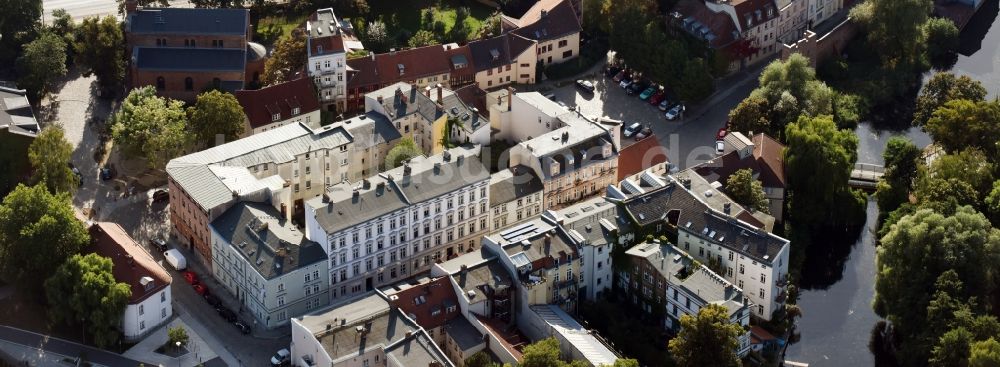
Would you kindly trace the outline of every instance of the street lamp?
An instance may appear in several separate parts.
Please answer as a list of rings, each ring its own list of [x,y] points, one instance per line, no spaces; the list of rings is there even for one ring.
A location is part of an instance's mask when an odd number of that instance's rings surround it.
[[[176,341],[175,344],[177,348],[178,353],[180,352],[181,344],[183,344],[179,341]],[[180,367],[180,360],[178,357],[178,367]]]

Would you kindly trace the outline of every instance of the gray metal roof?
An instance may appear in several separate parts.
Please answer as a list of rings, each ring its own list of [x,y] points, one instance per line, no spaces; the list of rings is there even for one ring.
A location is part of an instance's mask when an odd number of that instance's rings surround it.
[[[507,203],[522,197],[527,196],[542,191],[543,185],[541,181],[531,168],[519,164],[518,166],[500,171],[491,175],[489,193],[491,206]],[[518,172],[514,176],[514,170]]]
[[[305,238],[303,233],[288,221],[281,219],[281,214],[271,206],[258,203],[242,202],[237,204],[211,223],[211,227],[224,239],[265,279],[272,279],[293,271],[301,267],[311,265],[326,260],[326,254],[320,245]]]
[[[411,171],[409,175],[404,174],[405,167],[401,166],[383,173],[383,177],[390,177],[394,179],[393,183],[405,196],[408,202],[415,204],[435,198],[457,190],[465,186],[489,180],[490,176],[488,169],[476,155],[476,148],[466,147],[458,147],[446,151],[441,154],[425,158],[419,157],[410,160],[408,165]]]
[[[39,126],[34,116],[24,90],[9,88],[0,86],[0,129],[6,129],[12,133],[34,137],[40,130]]]
[[[126,30],[132,33],[157,34],[206,35],[245,35],[248,29],[249,9],[175,8],[144,8],[128,15]]]
[[[378,177],[374,177],[369,180],[371,188],[367,189],[354,190],[360,184],[347,182],[334,185],[328,189],[325,195],[329,198],[329,202],[324,202],[324,197],[318,197],[308,200],[307,204],[316,210],[315,218],[320,226],[328,233],[334,233],[389,213],[405,208],[409,205],[399,191],[390,185],[386,185],[386,181]]]
[[[484,343],[483,336],[476,328],[471,325],[465,317],[458,317],[445,324],[444,331],[458,344],[458,348],[464,352]]]
[[[246,168],[263,163],[275,164],[288,162],[307,152],[328,149],[333,149],[350,142],[351,138],[343,128],[330,126],[314,131],[300,124],[290,124],[195,153],[173,159],[166,165],[166,170],[172,179],[184,189],[203,209],[207,210],[232,200],[233,192],[216,173],[209,169],[208,165],[238,167]]]
[[[400,139],[402,136],[399,132],[385,116],[379,113],[369,112],[337,123],[346,128],[353,138],[353,149],[357,150],[361,150]]]
[[[141,70],[186,71],[244,71],[246,62],[246,49],[204,48],[164,47],[136,47],[133,51],[134,62],[137,68]]]

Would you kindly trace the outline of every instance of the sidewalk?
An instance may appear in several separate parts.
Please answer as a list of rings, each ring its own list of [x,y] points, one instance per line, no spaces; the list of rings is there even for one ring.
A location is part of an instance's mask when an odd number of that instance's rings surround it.
[[[205,361],[214,359],[218,356],[209,346],[199,333],[194,332],[192,328],[180,318],[175,317],[169,323],[160,327],[124,353],[123,356],[137,359],[142,358],[161,366],[196,366]],[[189,352],[176,358],[155,352],[156,350],[168,342],[168,328],[181,326],[187,331],[189,338],[186,348]]]
[[[717,79],[715,83],[715,91],[701,103],[690,107],[686,113],[685,122],[691,121],[703,115],[708,110],[714,108],[722,100],[727,98],[741,85],[758,79],[763,69],[773,61],[778,59],[778,54],[767,59],[761,61],[745,69]]]
[[[74,359],[83,355],[86,361],[94,364],[111,367],[134,367],[147,362],[136,360],[111,352],[28,331],[6,326],[0,326],[0,346],[7,353],[28,361],[36,361],[44,363],[31,365],[47,365],[52,361],[57,361],[65,358]]]

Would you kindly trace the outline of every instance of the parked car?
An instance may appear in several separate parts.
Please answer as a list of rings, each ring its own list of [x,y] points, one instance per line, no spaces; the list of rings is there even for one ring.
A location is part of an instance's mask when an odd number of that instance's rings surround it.
[[[193,288],[197,294],[203,296],[208,293],[208,289],[205,285],[201,284],[195,284],[194,283]]]
[[[611,67],[606,70],[605,75],[608,78],[612,78],[622,71],[622,69],[617,67]]]
[[[717,130],[716,140],[723,140],[724,138],[727,134],[727,129],[724,127]]]
[[[651,87],[646,88],[639,96],[641,100],[648,100],[657,90],[658,89],[654,86],[649,86]]]
[[[659,104],[658,106],[659,110],[664,111],[665,111],[670,108],[671,104],[671,103],[668,98],[664,98]]]
[[[721,155],[724,153],[725,149],[725,145],[724,141],[720,140],[718,142],[717,140],[715,144],[716,148],[716,153],[717,155]]]
[[[184,271],[183,270],[182,275],[187,283],[192,285],[197,284],[201,283],[200,282],[197,275],[193,272],[189,271]]]
[[[638,94],[640,93],[647,88],[650,84],[646,82],[641,81],[639,82],[634,83],[627,88],[627,93],[631,95],[634,94]]]
[[[588,92],[594,93],[595,88],[594,84],[591,81],[587,80],[576,80],[576,86]]]
[[[186,269],[186,258],[176,249],[169,249],[163,253],[164,256],[167,262],[170,263],[173,268],[178,271]]]
[[[217,306],[216,310],[221,317],[226,320],[230,322],[234,322],[238,319],[236,313],[227,308],[222,306]]]
[[[669,120],[673,120],[677,119],[680,115],[683,109],[683,105],[677,105],[672,108],[666,112],[665,117]]]
[[[107,166],[103,166],[105,167],[100,168],[100,178],[105,181],[107,181],[113,179],[115,173],[113,167]]]
[[[162,252],[168,250],[168,246],[166,241],[164,239],[160,238],[155,238],[150,240],[150,244],[159,251]]]
[[[633,82],[631,79],[625,78],[619,83],[619,87],[627,89],[629,86],[633,84]]]
[[[635,141],[639,141],[643,139],[652,135],[651,127],[647,126],[644,128],[635,135]]]
[[[271,362],[272,366],[281,366],[289,362],[290,354],[289,349],[285,348],[276,352],[276,354],[271,358]]]
[[[220,299],[210,293],[205,293],[203,296],[208,304],[214,307],[220,307],[222,303]]]
[[[621,82],[622,80],[627,78],[627,73],[625,70],[621,70],[613,77],[613,81],[617,83],[617,82]]]
[[[243,335],[247,335],[251,333],[251,329],[247,324],[242,321],[238,321],[233,324],[237,327],[237,328]]]
[[[662,102],[665,98],[665,92],[661,90],[660,91],[654,94],[650,97],[649,102],[651,105],[656,106]]]
[[[152,196],[152,201],[153,203],[164,202],[168,202],[169,200],[169,192],[164,189],[155,190]]]
[[[642,129],[642,125],[639,123],[634,123],[625,128],[623,132],[625,137],[631,137],[637,133]]]

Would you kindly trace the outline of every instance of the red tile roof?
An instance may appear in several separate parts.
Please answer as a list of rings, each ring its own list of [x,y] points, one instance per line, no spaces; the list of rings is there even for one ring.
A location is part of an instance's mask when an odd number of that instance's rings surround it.
[[[461,317],[461,312],[458,311],[457,297],[448,276],[439,278],[402,290],[391,295],[398,297],[394,300],[390,300],[391,304],[415,319],[418,324],[425,329],[434,329],[457,317]],[[453,306],[456,311],[448,312],[448,306]]]
[[[519,21],[521,27],[511,32],[532,40],[542,41],[560,38],[570,34],[582,32],[581,24],[571,3],[567,0],[557,2],[546,0],[542,0],[530,9]]]
[[[768,176],[767,180],[772,181],[784,188],[786,181],[784,170],[784,152],[785,146],[766,134],[761,133],[754,136],[751,140],[755,143],[753,154],[759,165],[768,169],[761,171],[761,176]]]
[[[386,84],[412,80],[428,76],[451,73],[451,64],[443,46],[439,45],[420,47],[375,55],[375,62],[378,69],[380,82]],[[402,73],[399,71],[402,64]]]
[[[773,0],[735,0],[732,4],[735,9],[737,20],[741,24],[741,28],[745,33],[748,29],[759,26],[768,21],[778,19],[779,13],[776,5]]]
[[[135,304],[142,301],[170,285],[171,277],[164,268],[157,263],[155,259],[118,224],[110,222],[97,222],[91,226],[89,230],[92,240],[91,248],[94,253],[111,259],[114,265],[112,272],[117,281],[129,284],[131,288],[130,304]],[[152,286],[148,289],[142,283],[143,277],[150,277],[153,281]]]
[[[257,90],[241,90],[236,92],[235,96],[242,106],[252,128],[256,128],[273,123],[272,115],[280,113],[280,121],[293,117],[293,108],[299,107],[299,115],[304,114],[318,110],[320,107],[315,88],[311,79],[303,77],[298,79]]]
[[[350,70],[348,72],[348,88],[352,89],[363,86],[375,85],[379,83],[379,77],[373,53],[366,56],[347,60],[347,65]]]
[[[343,37],[339,35],[335,36],[331,36],[318,38],[313,38],[309,40],[310,54],[315,56],[316,55],[328,54],[345,51]]]
[[[451,78],[454,79],[465,76],[473,76],[475,73],[472,54],[468,45],[464,45],[459,47],[454,47],[445,51],[447,57],[451,68]],[[464,65],[460,64],[464,59]]]
[[[621,150],[618,157],[618,182],[656,164],[667,162],[667,151],[659,142],[655,134],[652,135]]]
[[[784,171],[783,152],[785,145],[762,133],[756,135],[751,139],[754,144],[752,159],[740,159],[739,152],[733,151],[713,160],[692,168],[701,176],[705,177],[709,182],[716,181],[725,184],[728,177],[738,170],[749,168],[756,174],[764,187],[784,188],[786,183]]]

